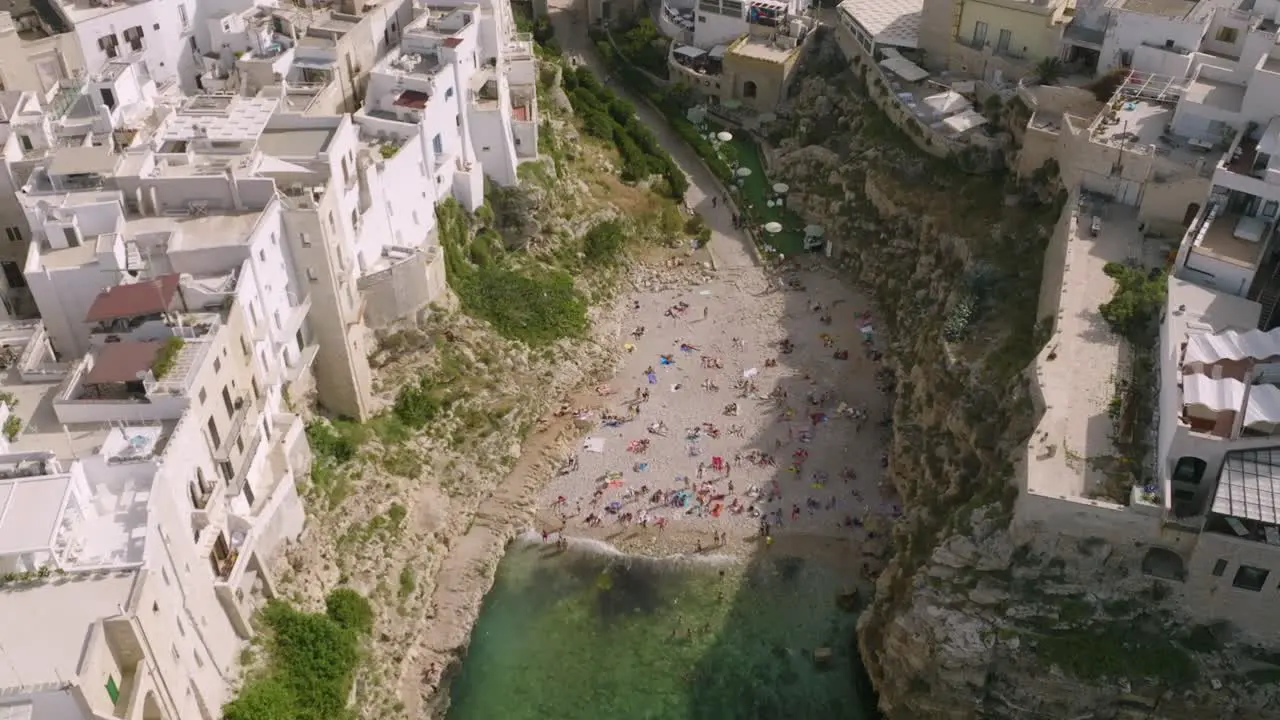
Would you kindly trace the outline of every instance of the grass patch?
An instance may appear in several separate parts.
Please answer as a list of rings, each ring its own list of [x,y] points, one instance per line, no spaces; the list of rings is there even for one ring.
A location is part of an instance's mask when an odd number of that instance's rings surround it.
[[[164,342],[152,361],[150,369],[156,380],[164,378],[173,368],[185,344],[185,340],[180,337],[170,337]]]
[[[331,592],[326,601],[326,613],[303,612],[282,601],[272,600],[261,612],[259,619],[264,626],[268,661],[264,671],[248,679],[238,696],[223,708],[223,720],[344,720],[355,715],[345,706],[360,658],[359,641],[372,630],[374,615],[367,599],[352,590],[343,588]]]
[[[740,189],[743,211],[749,223],[756,228],[762,240],[771,247],[788,256],[798,255],[804,252],[804,222],[796,213],[784,206],[768,207],[768,201],[776,195],[772,190],[773,182],[768,178],[758,144],[746,131],[732,130],[733,138],[728,144],[728,151],[741,167],[749,168],[752,172],[744,181]],[[770,222],[777,222],[782,225],[782,231],[773,235],[762,231],[763,225]],[[716,133],[721,129],[711,124],[709,130]]]
[[[1068,631],[1052,632],[1036,637],[1036,652],[1042,661],[1058,666],[1065,672],[1080,679],[1094,681],[1106,678],[1126,678],[1132,681],[1153,679],[1171,686],[1186,686],[1198,677],[1198,668],[1186,649],[1165,636],[1159,629],[1145,630],[1128,620],[1088,630],[1074,629]]]

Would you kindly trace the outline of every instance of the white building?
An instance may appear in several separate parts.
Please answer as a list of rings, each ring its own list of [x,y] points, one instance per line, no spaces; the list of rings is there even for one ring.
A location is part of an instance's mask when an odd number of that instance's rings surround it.
[[[427,167],[434,169],[428,184],[436,201],[451,193],[471,210],[481,204],[485,174],[501,185],[516,185],[519,161],[537,156],[538,122],[535,64],[530,40],[515,35],[509,7],[499,1],[488,4],[462,3],[455,6],[415,6],[416,18],[404,30],[400,47],[383,58],[371,72],[365,104],[356,114],[357,123],[374,135],[393,140],[424,135]]]
[[[0,441],[0,584],[0,611],[23,620],[0,628],[1,677],[4,710],[26,717],[153,719],[216,718],[234,680],[242,641],[254,635],[248,617],[274,590],[266,559],[302,529],[303,515],[294,480],[307,469],[309,454],[301,420],[281,406],[281,386],[245,351],[252,334],[242,302],[253,295],[252,268],[217,275],[173,274],[136,278],[122,267],[129,256],[121,238],[100,237],[92,248],[118,270],[97,269],[119,281],[94,297],[85,319],[93,318],[91,352],[68,363],[56,359],[40,321],[0,325],[8,371],[0,386],[6,437]],[[67,262],[88,246],[47,251]]]

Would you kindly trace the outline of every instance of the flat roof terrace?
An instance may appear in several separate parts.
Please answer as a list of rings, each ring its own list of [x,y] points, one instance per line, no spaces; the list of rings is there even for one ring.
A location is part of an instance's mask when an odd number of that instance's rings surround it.
[[[797,52],[799,48],[784,48],[763,38],[751,36],[744,36],[730,45],[725,56],[734,55],[749,59],[778,64],[784,63]]]
[[[1046,349],[1055,359],[1040,365],[1038,377],[1047,409],[1033,435],[1028,452],[1027,491],[1053,498],[1115,500],[1101,495],[1108,482],[1106,459],[1118,454],[1112,439],[1116,426],[1109,413],[1118,378],[1125,377],[1131,359],[1128,347],[1109,327],[1097,308],[1114,294],[1114,280],[1103,272],[1109,262],[1126,263],[1141,259],[1152,265],[1161,261],[1159,250],[1145,251],[1135,209],[1113,204],[1081,210],[1068,240],[1056,330]],[[1092,237],[1089,223],[1095,212],[1103,216],[1100,235]]]
[[[1266,245],[1266,238],[1256,241],[1236,237],[1236,231],[1243,218],[1238,214],[1227,214],[1213,219],[1200,241],[1193,246],[1192,251],[1245,268],[1255,268],[1260,261]]]
[[[1184,97],[1188,101],[1216,108],[1225,112],[1237,113],[1241,111],[1245,94],[1245,86],[1200,77],[1191,82],[1185,90]]]
[[[336,134],[337,128],[331,128],[265,129],[258,139],[258,147],[263,153],[278,157],[300,157],[313,158],[325,152]]]

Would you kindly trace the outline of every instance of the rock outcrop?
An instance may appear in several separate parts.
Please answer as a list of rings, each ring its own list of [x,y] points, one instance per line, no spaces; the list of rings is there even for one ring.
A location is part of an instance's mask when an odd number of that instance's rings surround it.
[[[1000,174],[968,176],[960,167],[923,157],[862,97],[856,72],[817,74],[798,87],[788,116],[769,129],[771,174],[793,187],[788,203],[836,241],[836,256],[856,281],[874,293],[894,341],[889,358],[897,379],[889,465],[905,509],[893,533],[894,555],[877,583],[877,597],[859,623],[859,642],[882,708],[890,720],[997,718],[1132,718],[1279,717],[1274,683],[1280,676],[1279,655],[1235,643],[1227,626],[1191,626],[1182,621],[1165,585],[1143,574],[1131,548],[1046,537],[1018,545],[1007,530],[1017,492],[1013,470],[1035,420],[1023,371],[1047,338],[1047,322],[1035,317],[1044,249],[1061,207],[1061,193],[1050,188],[1022,186]]]

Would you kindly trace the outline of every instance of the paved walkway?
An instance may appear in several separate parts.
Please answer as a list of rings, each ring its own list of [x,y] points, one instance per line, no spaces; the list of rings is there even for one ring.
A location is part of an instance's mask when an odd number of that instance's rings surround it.
[[[687,205],[702,216],[713,232],[711,247],[718,268],[725,269],[755,266],[755,255],[749,238],[733,228],[731,210],[721,201],[712,208],[712,198],[720,195],[720,185],[693,150],[672,129],[665,118],[643,99],[615,82],[609,87],[635,105],[638,117],[655,135],[659,141],[689,178],[690,184],[685,196]],[[566,54],[576,57],[603,79],[609,75],[587,32],[585,8],[580,0],[549,0],[549,15],[557,40]]]

